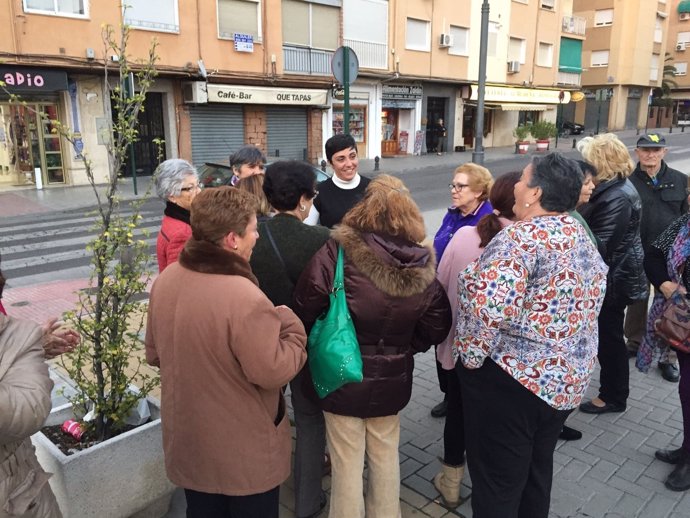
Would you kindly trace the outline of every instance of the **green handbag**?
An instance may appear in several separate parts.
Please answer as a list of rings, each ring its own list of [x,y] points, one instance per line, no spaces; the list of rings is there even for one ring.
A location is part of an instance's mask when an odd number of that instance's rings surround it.
[[[344,268],[343,249],[339,246],[332,291],[329,296],[330,302],[329,309],[317,319],[312,328],[308,338],[308,362],[314,386],[319,397],[323,398],[347,383],[361,382],[363,378],[363,371],[362,360],[356,333],[347,305],[344,286]]]

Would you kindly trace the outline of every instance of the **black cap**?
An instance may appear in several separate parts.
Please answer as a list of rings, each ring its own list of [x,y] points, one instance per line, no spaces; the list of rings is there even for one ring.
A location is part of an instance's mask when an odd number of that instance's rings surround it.
[[[655,133],[651,133],[643,136],[638,139],[637,144],[637,148],[661,148],[666,146],[665,138],[661,135]]]

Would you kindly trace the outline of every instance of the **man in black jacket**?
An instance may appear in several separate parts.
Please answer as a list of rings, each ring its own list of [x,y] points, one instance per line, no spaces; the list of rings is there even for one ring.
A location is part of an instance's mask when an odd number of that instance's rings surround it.
[[[636,152],[638,163],[629,179],[637,189],[642,202],[642,217],[640,229],[642,244],[645,254],[656,238],[676,219],[688,210],[687,191],[688,179],[685,174],[669,167],[663,159],[667,151],[665,137],[655,133],[651,133],[638,138]],[[625,334],[629,351],[635,355],[645,333],[647,320],[648,298],[629,306],[626,311]],[[674,353],[667,350],[662,356],[659,363],[662,375],[667,381],[678,382],[679,376]]]

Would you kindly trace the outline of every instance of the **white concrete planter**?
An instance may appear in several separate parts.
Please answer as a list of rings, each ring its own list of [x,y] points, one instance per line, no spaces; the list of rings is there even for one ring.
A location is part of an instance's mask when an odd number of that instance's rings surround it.
[[[38,459],[46,471],[53,474],[50,484],[65,518],[97,517],[102,518],[122,518],[134,516],[138,518],[156,518],[164,516],[168,510],[172,494],[175,488],[166,476],[163,454],[159,403],[152,398],[147,398],[153,421],[73,455],[66,456],[41,432],[32,436]],[[70,404],[53,409],[45,425],[60,424],[73,416]]]

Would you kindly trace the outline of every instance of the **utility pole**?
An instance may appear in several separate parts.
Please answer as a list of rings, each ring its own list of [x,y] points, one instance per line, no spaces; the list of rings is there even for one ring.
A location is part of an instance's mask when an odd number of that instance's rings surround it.
[[[484,128],[484,107],[486,76],[488,33],[489,11],[489,0],[483,0],[481,11],[481,23],[478,83],[478,95],[477,112],[475,122],[475,147],[472,156],[472,162],[480,165],[484,164],[483,134]]]

